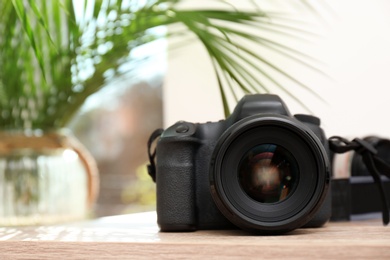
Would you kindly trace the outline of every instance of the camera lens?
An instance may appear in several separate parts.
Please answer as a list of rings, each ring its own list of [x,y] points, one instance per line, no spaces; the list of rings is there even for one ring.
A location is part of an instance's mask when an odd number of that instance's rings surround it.
[[[292,192],[298,180],[299,172],[298,165],[293,155],[288,150],[281,146],[273,144],[261,144],[252,148],[244,155],[239,164],[239,182],[242,188],[249,197],[261,203],[274,203],[282,201],[288,197]]]
[[[261,233],[283,233],[301,227],[310,221],[320,208],[326,196],[329,182],[329,161],[324,147],[318,138],[307,126],[292,118],[280,115],[269,114],[249,116],[237,122],[227,129],[217,142],[211,160],[212,164],[210,168],[210,185],[212,197],[218,208],[228,220],[240,228]]]

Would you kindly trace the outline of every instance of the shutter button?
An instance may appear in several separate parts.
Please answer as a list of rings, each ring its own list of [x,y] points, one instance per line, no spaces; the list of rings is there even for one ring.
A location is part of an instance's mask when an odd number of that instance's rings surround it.
[[[177,125],[176,132],[177,133],[184,133],[188,132],[189,128],[187,125],[183,124],[182,124],[178,126]]]

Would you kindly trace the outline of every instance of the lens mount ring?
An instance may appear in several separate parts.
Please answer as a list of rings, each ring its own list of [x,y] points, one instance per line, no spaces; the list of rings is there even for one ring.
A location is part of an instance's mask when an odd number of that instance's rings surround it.
[[[281,115],[269,114],[261,114],[251,116],[237,122],[225,131],[218,141],[211,159],[210,172],[210,186],[212,196],[217,206],[227,219],[240,228],[263,233],[281,233],[301,227],[308,222],[319,209],[326,195],[330,178],[329,169],[329,161],[324,147],[316,135],[306,126],[294,118]],[[294,190],[286,198],[275,203],[262,203],[250,196],[240,183],[238,175],[240,164],[242,157],[255,147],[264,144],[272,144],[288,151],[292,154],[299,170]]]

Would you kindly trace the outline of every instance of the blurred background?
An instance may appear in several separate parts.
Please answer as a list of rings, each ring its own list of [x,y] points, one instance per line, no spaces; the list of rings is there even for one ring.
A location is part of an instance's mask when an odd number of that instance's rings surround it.
[[[289,18],[284,20],[284,25],[293,24],[301,27],[303,31],[296,31],[301,37],[297,39],[284,33],[263,32],[277,41],[285,43],[310,55],[323,74],[298,65],[273,53],[260,49],[253,50],[263,53],[267,58],[278,62],[283,70],[297,76],[324,100],[316,99],[310,92],[295,86],[294,82],[288,82],[280,79],[294,96],[299,97],[299,103],[287,93],[279,88],[270,89],[272,93],[280,95],[292,113],[311,113],[321,118],[323,127],[327,135],[340,135],[348,137],[375,135],[390,137],[390,123],[388,119],[390,86],[390,1],[382,0],[329,0],[320,1],[258,1],[266,11],[283,13]],[[147,161],[146,142],[151,132],[158,127],[166,127],[180,120],[195,122],[215,121],[224,118],[223,107],[217,81],[207,53],[202,45],[194,41],[190,41],[178,50],[171,51],[168,46],[172,43],[160,42],[159,46],[166,55],[162,55],[149,66],[143,67],[141,79],[119,81],[117,87],[104,89],[89,99],[71,125],[75,134],[86,146],[97,159],[100,173],[100,193],[95,215],[101,216],[148,210],[154,210],[155,204],[154,184],[147,175],[145,166]],[[191,5],[198,6],[197,1],[189,1]],[[240,5],[240,1],[236,0],[233,4]],[[303,107],[300,102],[305,104],[307,108]]]
[[[154,129],[162,127],[162,76],[159,71],[150,70],[150,76],[155,73],[154,77],[132,83],[124,82],[118,83],[124,85],[114,88],[108,88],[90,98],[81,112],[73,121],[70,127],[81,142],[86,146],[97,161],[100,178],[100,190],[95,211],[96,216],[112,215],[143,211],[154,210],[155,200],[155,185],[151,180],[146,171],[147,153],[146,144],[150,134]]]
[[[390,94],[390,2],[385,0],[361,1],[346,0],[340,1],[326,0],[328,1],[306,1],[316,8],[314,13],[296,1],[258,1],[271,10],[286,12],[294,20],[288,23],[293,24],[299,23],[305,31],[301,33],[305,41],[294,39],[281,34],[273,34],[272,38],[306,52],[318,60],[318,65],[328,77],[278,57],[268,55],[269,59],[275,58],[284,70],[296,75],[323,98],[325,102],[320,101],[290,82],[285,85],[289,90],[310,108],[309,112],[284,92],[277,88],[271,89],[275,94],[279,94],[293,113],[312,113],[321,118],[323,127],[328,135],[360,136],[371,134],[390,136],[390,122],[388,117]],[[200,44],[191,44],[178,55],[171,55],[168,64],[168,69],[164,83],[164,123],[169,126],[180,119],[203,122],[223,118],[223,110],[219,92],[214,74],[205,52]]]

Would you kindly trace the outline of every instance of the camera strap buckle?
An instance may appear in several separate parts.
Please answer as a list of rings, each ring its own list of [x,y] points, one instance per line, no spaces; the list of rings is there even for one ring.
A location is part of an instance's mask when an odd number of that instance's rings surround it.
[[[163,131],[164,130],[159,128],[154,131],[149,138],[147,145],[148,151],[148,155],[150,164],[147,165],[148,174],[150,175],[154,182],[156,182],[156,169],[155,160],[156,154],[156,150],[155,148],[153,152],[150,150],[152,149],[152,145],[155,140],[160,137]]]
[[[377,150],[369,143],[361,139],[357,138],[349,142],[347,139],[337,136],[329,137],[329,146],[332,151],[336,153],[343,153],[354,150],[355,151],[362,156],[363,161],[377,186],[380,193],[381,200],[382,204],[382,217],[384,225],[388,225],[389,221],[389,205],[385,193],[381,177],[380,175],[382,174],[390,178],[390,165],[383,160],[377,156]]]

